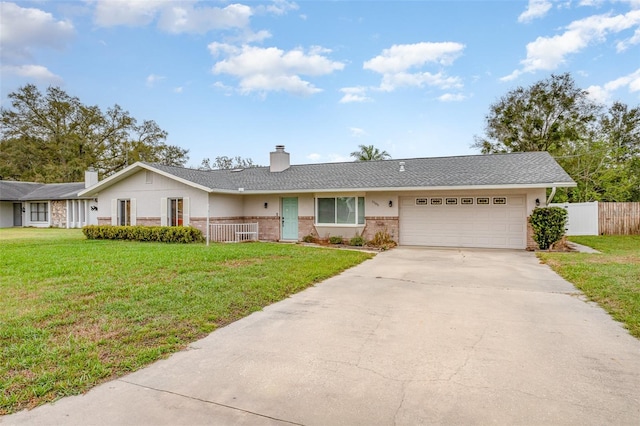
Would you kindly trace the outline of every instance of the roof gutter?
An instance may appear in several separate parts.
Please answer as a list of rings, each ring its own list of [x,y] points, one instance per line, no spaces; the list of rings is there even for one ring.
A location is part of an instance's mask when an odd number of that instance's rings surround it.
[[[253,190],[245,188],[239,188],[235,190],[223,189],[208,189],[208,193],[233,194],[253,195],[264,194],[289,194],[312,193],[328,193],[351,192],[401,192],[442,191],[458,191],[481,190],[531,189],[537,188],[560,187],[572,187],[576,186],[575,182],[555,182],[553,183],[527,184],[479,185],[439,186],[394,187],[354,187],[332,188],[305,188],[281,190]]]

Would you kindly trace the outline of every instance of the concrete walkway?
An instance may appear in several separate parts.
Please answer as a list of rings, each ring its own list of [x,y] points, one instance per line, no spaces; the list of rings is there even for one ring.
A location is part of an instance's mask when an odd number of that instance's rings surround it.
[[[533,253],[520,251],[399,248],[381,254],[355,268],[215,332],[180,353],[140,371],[98,387],[83,396],[70,397],[36,409],[0,418],[0,424],[110,425],[117,424],[164,425],[285,425],[289,424],[322,425],[513,424],[635,424],[640,423],[640,344],[598,307],[585,301],[576,289],[539,262]]]

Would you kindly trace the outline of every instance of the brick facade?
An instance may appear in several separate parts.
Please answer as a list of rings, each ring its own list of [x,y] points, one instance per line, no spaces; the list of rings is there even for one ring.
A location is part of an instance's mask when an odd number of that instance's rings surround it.
[[[393,240],[397,243],[399,235],[399,217],[395,216],[396,217],[365,217],[365,228],[363,229],[362,236],[367,240],[371,240],[377,232],[382,231],[388,232]]]
[[[526,250],[530,250],[530,251],[539,249],[538,245],[533,238],[533,234],[534,234],[533,228],[530,222],[530,217],[531,216],[527,217],[527,241]]]
[[[300,242],[306,235],[311,235],[315,237],[319,237],[319,234],[315,226],[314,216],[299,216],[298,220],[299,238]]]
[[[160,226],[161,222],[160,218],[154,217],[136,217],[136,225],[141,226]]]
[[[280,238],[280,217],[269,216],[267,217],[250,217],[246,218],[246,222],[257,222],[259,231],[259,240],[268,241],[278,241]]]

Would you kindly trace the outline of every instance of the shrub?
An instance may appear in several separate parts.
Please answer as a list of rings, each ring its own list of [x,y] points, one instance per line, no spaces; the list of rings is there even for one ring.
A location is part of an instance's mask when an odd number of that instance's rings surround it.
[[[387,250],[396,246],[396,243],[386,229],[383,231],[378,231],[374,236],[374,238],[367,243],[368,246],[375,247],[383,250]]]
[[[177,227],[155,226],[122,226],[100,225],[90,225],[82,228],[83,232],[87,239],[129,240],[134,241],[162,242],[171,243],[195,243],[204,242],[205,239],[201,231],[193,227]]]
[[[549,248],[552,244],[560,240],[564,235],[566,231],[567,211],[559,207],[545,207],[543,208],[535,208],[530,217],[530,222],[534,232],[533,237],[534,241],[538,244],[539,248],[545,250]]]
[[[305,235],[302,240],[306,243],[315,243],[317,240],[315,236],[311,234],[307,235]]]
[[[341,236],[333,236],[329,237],[329,243],[334,244],[342,244],[343,242],[343,237]]]
[[[350,240],[350,245],[353,246],[364,246],[365,242],[365,240],[361,235],[357,234],[352,238]]]

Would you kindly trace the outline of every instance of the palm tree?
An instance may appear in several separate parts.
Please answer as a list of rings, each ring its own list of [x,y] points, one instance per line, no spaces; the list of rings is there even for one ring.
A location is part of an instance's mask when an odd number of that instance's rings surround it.
[[[355,158],[355,161],[367,161],[382,160],[391,158],[390,154],[385,151],[381,151],[377,148],[372,145],[359,145],[359,151],[355,151],[350,154],[351,157]]]

